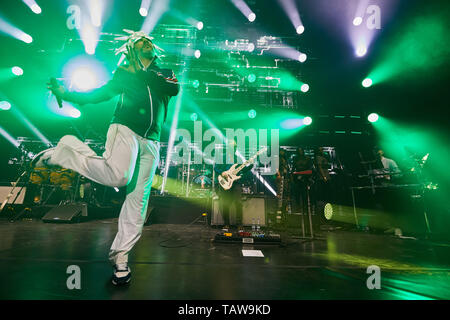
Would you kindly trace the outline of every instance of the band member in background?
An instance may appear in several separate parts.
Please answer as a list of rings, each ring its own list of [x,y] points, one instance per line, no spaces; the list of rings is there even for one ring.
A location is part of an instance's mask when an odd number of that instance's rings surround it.
[[[382,149],[378,148],[376,151],[377,156],[378,160],[381,164],[382,168],[387,172],[391,174],[396,174],[401,173],[397,164],[394,160],[384,157],[384,152]],[[386,175],[385,178],[388,180],[392,179],[390,175]]]
[[[217,193],[219,197],[219,204],[224,222],[223,229],[228,231],[231,225],[230,218],[231,208],[235,208],[236,217],[236,221],[235,225],[239,226],[242,225],[242,183],[246,180],[249,171],[253,168],[253,164],[251,164],[241,170],[238,175],[242,176],[239,180],[235,181],[230,189],[227,190],[223,189],[217,182]],[[223,160],[222,164],[215,164],[214,171],[219,175],[226,177],[226,171],[230,169],[233,164],[238,163],[237,148],[237,143],[232,140],[228,142],[227,146],[231,147],[233,151],[231,154],[224,150]]]
[[[328,202],[331,197],[330,192],[331,192],[330,183],[330,175],[328,169],[329,165],[329,161],[322,147],[318,147],[315,151],[315,155],[314,164],[316,171],[316,201],[323,201]]]
[[[277,169],[276,176],[277,193],[278,201],[278,209],[284,212],[288,212],[288,207],[290,200],[290,189],[292,178],[289,173],[290,173],[288,158],[287,154],[285,149],[279,148],[279,168]]]
[[[295,210],[299,212],[305,213],[307,209],[307,187],[310,182],[311,175],[306,172],[312,171],[312,162],[310,157],[306,156],[303,149],[299,147],[297,150],[293,160],[293,172],[303,172],[304,174],[293,175],[292,192],[292,196],[294,200]]]
[[[60,140],[56,147],[43,152],[33,161],[36,166],[55,165],[73,170],[95,182],[112,187],[127,186],[127,195],[120,212],[118,224],[118,232],[110,249],[109,257],[114,269],[112,279],[113,284],[120,285],[130,282],[131,273],[128,263],[128,256],[131,250],[140,237],[145,220],[152,182],[159,160],[161,128],[166,119],[169,99],[179,93],[179,85],[172,70],[159,68],[156,63],[157,55],[157,48],[146,33],[124,30],[131,35],[125,37],[126,42],[116,53],[124,53],[128,61],[128,65],[119,67],[115,72],[113,78],[106,85],[87,93],[67,91],[63,86],[51,83],[49,88],[57,98],[82,105],[105,101],[120,95],[107,135],[105,151],[101,157],[75,136],[67,135]]]

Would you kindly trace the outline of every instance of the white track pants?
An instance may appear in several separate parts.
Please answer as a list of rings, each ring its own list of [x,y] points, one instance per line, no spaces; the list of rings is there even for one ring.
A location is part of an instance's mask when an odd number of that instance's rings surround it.
[[[145,221],[152,182],[159,160],[159,142],[152,141],[141,137],[125,126],[118,124],[111,124],[108,131],[105,151],[102,157],[97,156],[95,152],[74,136],[68,135],[63,137],[54,149],[50,150],[49,164],[56,165],[73,170],[93,181],[107,186],[116,187],[127,186],[127,194],[120,213],[118,227],[118,232],[111,247],[109,255],[110,261],[114,264],[123,264],[128,262],[128,254],[141,236],[143,225]]]

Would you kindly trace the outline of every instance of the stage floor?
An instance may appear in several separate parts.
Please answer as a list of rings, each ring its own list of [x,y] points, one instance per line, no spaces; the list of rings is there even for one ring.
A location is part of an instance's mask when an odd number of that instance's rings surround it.
[[[399,239],[389,235],[364,233],[360,231],[341,231],[322,232],[319,240],[305,241],[294,238],[296,229],[282,235],[283,245],[265,245],[219,244],[212,241],[218,230],[205,225],[188,225],[158,224],[144,227],[143,235],[130,257],[132,280],[129,286],[118,288],[110,284],[111,266],[106,258],[117,229],[117,219],[106,219],[75,224],[50,224],[37,220],[10,222],[0,220],[0,299],[227,299],[277,300],[316,299],[450,299],[450,245],[419,240]],[[68,290],[66,283],[69,276],[66,269],[71,265],[79,265],[81,273],[81,289]],[[378,265],[381,271],[381,289],[369,290],[366,283],[369,275],[366,268],[371,265]],[[242,249],[262,250],[264,257],[243,257]]]

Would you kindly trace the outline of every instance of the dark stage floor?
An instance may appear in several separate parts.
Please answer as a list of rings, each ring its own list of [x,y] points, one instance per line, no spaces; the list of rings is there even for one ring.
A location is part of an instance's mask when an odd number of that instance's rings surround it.
[[[259,299],[264,300],[289,299],[450,299],[450,245],[418,240],[399,239],[392,236],[341,230],[321,233],[322,240],[304,241],[293,238],[294,230],[282,235],[283,245],[262,245],[243,248],[261,250],[265,257],[244,257],[242,253],[243,244],[219,244],[211,241],[219,230],[200,225],[189,225],[159,224],[147,226],[130,259],[133,278],[129,287],[117,288],[110,284],[111,268],[107,259],[107,254],[117,229],[116,219],[107,219],[74,224],[47,224],[37,220],[10,222],[0,221],[0,299]],[[65,284],[69,276],[66,272],[69,265],[79,265],[81,272],[81,289],[69,290]],[[370,264],[381,267],[381,289],[368,290],[366,283],[368,277],[367,268]]]

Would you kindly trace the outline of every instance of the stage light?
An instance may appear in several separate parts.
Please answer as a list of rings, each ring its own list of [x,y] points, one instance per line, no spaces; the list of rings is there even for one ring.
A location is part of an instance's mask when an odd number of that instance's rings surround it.
[[[356,55],[359,57],[362,57],[366,55],[367,51],[367,47],[363,45],[359,45],[356,51]]]
[[[144,20],[143,24],[142,25],[141,30],[148,34],[152,34],[151,33],[161,17],[164,13],[168,11],[169,7],[169,1],[165,0],[153,0],[151,8],[151,10],[149,9],[150,5],[150,1],[148,0],[147,0],[148,6],[141,5],[141,7],[143,7],[147,9],[148,13]]]
[[[81,116],[81,112],[77,109],[73,108],[70,112],[71,113],[69,113],[71,117],[75,118],[79,118]]]
[[[103,0],[89,0],[88,3],[91,19],[92,25],[96,27],[100,27],[101,25],[101,19],[103,11]]]
[[[5,130],[1,127],[0,128],[0,134],[7,140],[16,147],[18,148],[20,145],[20,143],[12,136]]]
[[[255,48],[255,45],[253,43],[249,43],[247,49],[249,52],[253,52]]]
[[[305,93],[309,91],[309,85],[307,84],[302,84],[301,89],[301,91]]]
[[[142,0],[140,7],[139,12],[141,16],[146,17],[148,14],[148,12],[150,5],[151,0]]]
[[[367,88],[371,86],[372,84],[372,79],[368,78],[367,78],[363,80],[362,83],[363,87]]]
[[[17,28],[11,24],[1,16],[0,17],[0,33],[3,33],[15,38],[26,43],[30,43],[33,41],[32,37],[21,30]]]
[[[295,29],[297,34],[301,34],[305,31],[303,24],[301,20],[299,11],[297,7],[296,0],[278,0],[278,2],[289,19]]]
[[[332,204],[328,203],[327,203],[324,208],[324,216],[326,220],[331,220],[333,216],[333,208]]]
[[[142,8],[142,6],[139,10],[140,15],[144,17],[146,17],[148,13],[148,10],[146,8]]]
[[[39,14],[43,11],[42,10],[38,4],[33,0],[23,0],[23,1],[35,14]]]
[[[95,88],[98,81],[96,74],[89,68],[87,67],[82,67],[75,70],[72,75],[72,81],[75,88],[81,91],[87,91],[91,89]]]
[[[362,17],[355,17],[353,21],[353,25],[356,26],[357,26],[361,25],[363,21]]]
[[[252,22],[256,19],[256,15],[255,14],[249,7],[245,2],[244,0],[231,0],[231,1],[235,6],[248,20],[248,21]]]
[[[300,53],[298,57],[298,61],[302,62],[302,63],[306,61],[307,59],[307,55],[303,53]]]
[[[311,125],[312,123],[312,118],[308,116],[303,119],[303,124],[307,126]]]
[[[193,113],[190,115],[190,119],[193,121],[195,121],[199,118],[198,117],[197,113]]]
[[[248,116],[250,119],[254,119],[256,116],[256,110],[252,109],[248,112]]]
[[[30,35],[23,33],[22,34],[18,36],[20,37],[18,39],[28,44],[32,42],[33,40],[33,39]]]
[[[194,88],[198,88],[200,83],[199,80],[194,80],[192,84]]]
[[[249,74],[247,78],[250,83],[252,83],[256,81],[256,77],[255,74]]]
[[[196,26],[198,30],[202,30],[204,26],[203,22],[199,21],[200,22],[197,22]]]
[[[371,113],[368,117],[368,121],[372,123],[373,123],[379,120],[379,115],[375,113]]]
[[[98,28],[93,27],[90,23],[86,22],[85,22],[80,30],[79,29],[80,36],[85,48],[85,52],[90,55],[94,55],[99,38],[99,32]]]
[[[17,66],[14,66],[12,69],[12,73],[17,76],[19,76],[23,75],[23,69]]]
[[[195,50],[194,54],[195,58],[199,59],[201,55],[201,51],[197,49],[198,50]]]
[[[11,104],[7,101],[0,101],[0,110],[6,111],[10,109],[11,109]]]

